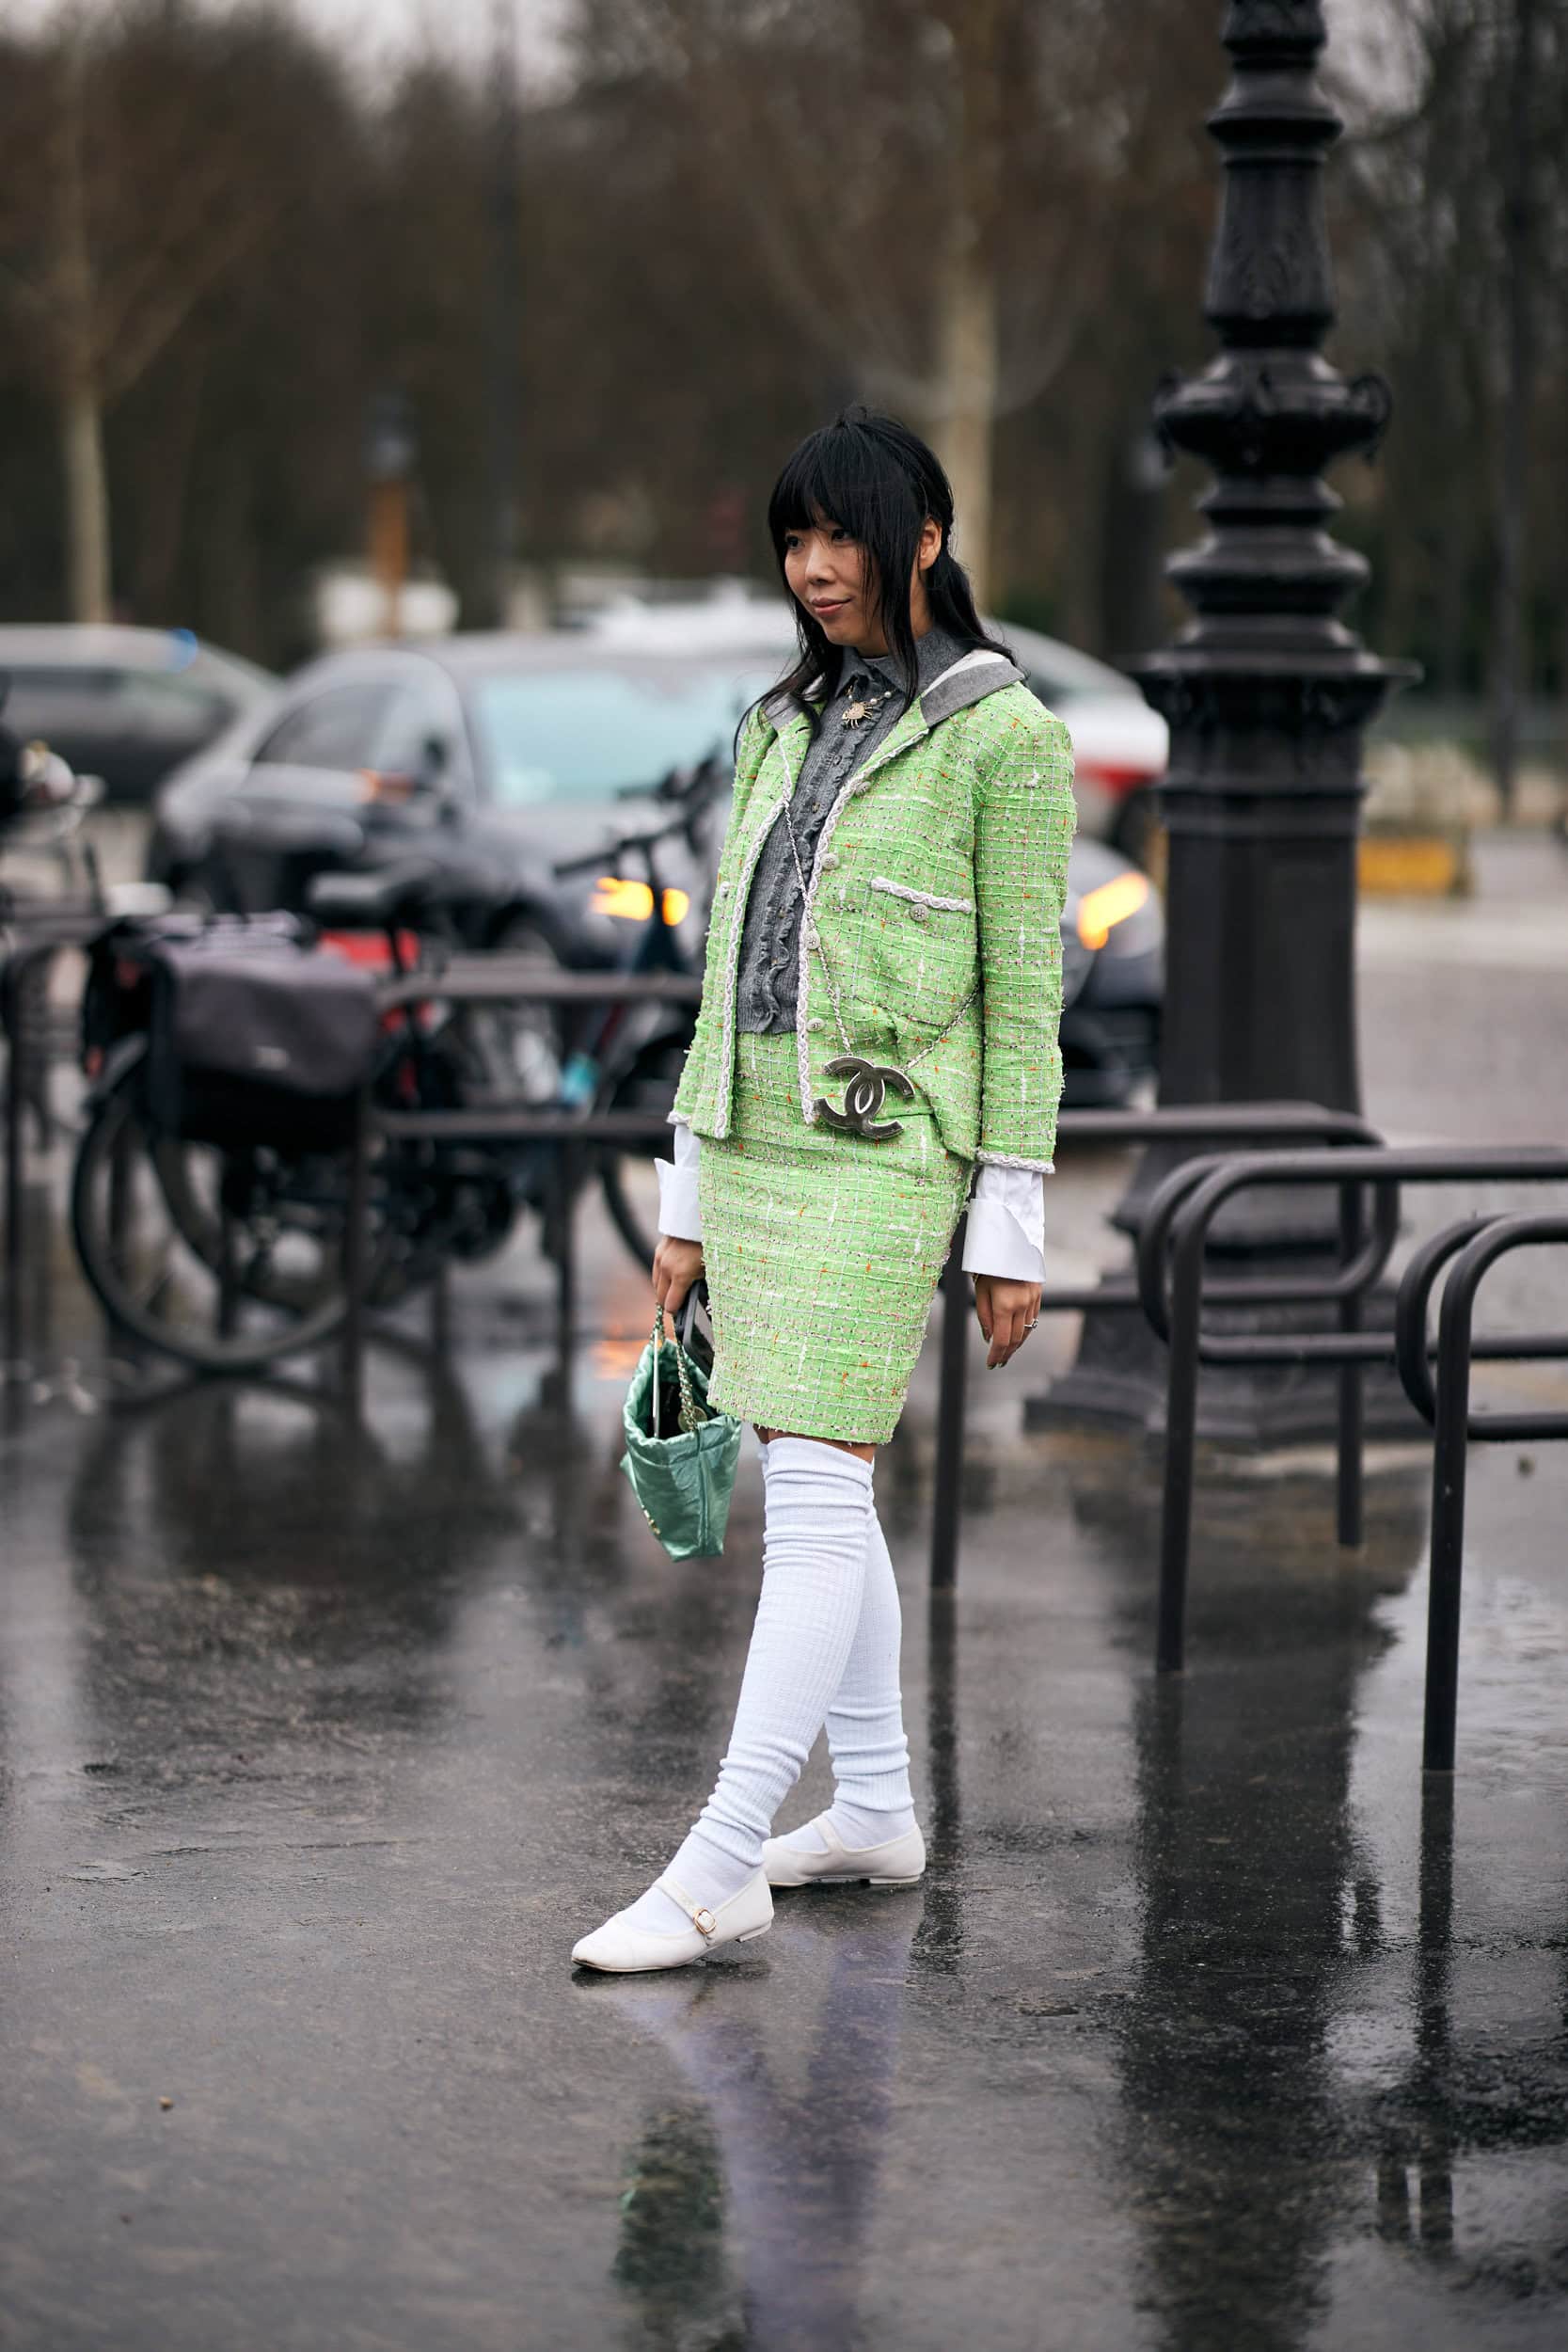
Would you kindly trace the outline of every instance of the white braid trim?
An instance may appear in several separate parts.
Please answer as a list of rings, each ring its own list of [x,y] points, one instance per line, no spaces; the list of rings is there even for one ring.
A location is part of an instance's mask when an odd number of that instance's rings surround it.
[[[1054,1174],[1053,1162],[1022,1156],[1002,1154],[980,1150],[974,1155],[975,1165],[990,1165],[1020,1169],[1044,1175]]]
[[[808,1125],[816,1123],[815,1100],[811,1086],[807,1019],[809,930],[814,928],[815,904],[823,870],[823,859],[845,805],[890,758],[897,756],[930,731],[925,721],[921,699],[917,699],[862,766],[841,787],[819,834],[801,915],[798,961],[797,1007],[798,1073],[803,1116]],[[905,735],[901,733],[912,712],[921,723]],[[972,657],[964,657],[953,669],[961,669]]]
[[[819,834],[800,918],[798,946],[797,997],[798,1075],[803,1117],[808,1126],[816,1123],[810,1071],[810,1052],[807,1019],[809,976],[810,934],[815,929],[815,904],[823,871],[823,859],[843,809],[858,787],[859,777],[852,774],[840,787]],[[824,977],[824,987],[832,993],[831,983]],[[834,1053],[843,1049],[841,1041]]]
[[[725,962],[720,1060],[725,1089],[723,1102],[716,1107],[713,1133],[718,1140],[728,1136],[734,1087],[734,1062],[739,964],[745,917],[752,878],[764,846],[794,785],[782,735],[775,739],[785,782],[785,792],[776,803],[770,817],[759,828],[730,895],[729,930],[725,944]]]
[[[971,914],[975,912],[974,902],[969,898],[947,897],[921,891],[903,885],[884,877],[872,877],[868,885],[871,890],[880,892],[905,901],[925,906],[936,911],[948,911]]]

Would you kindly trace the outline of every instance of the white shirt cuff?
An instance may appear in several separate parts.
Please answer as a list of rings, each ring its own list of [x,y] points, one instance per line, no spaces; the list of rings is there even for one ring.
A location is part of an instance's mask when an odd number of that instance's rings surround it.
[[[1044,1282],[1044,1178],[1037,1172],[992,1164],[981,1164],[970,1202],[963,1257],[963,1271],[1026,1282]]]
[[[701,1140],[684,1121],[673,1121],[674,1140],[674,1162],[657,1159],[655,1164],[659,1188],[658,1232],[662,1235],[701,1244],[703,1237],[697,1181]]]

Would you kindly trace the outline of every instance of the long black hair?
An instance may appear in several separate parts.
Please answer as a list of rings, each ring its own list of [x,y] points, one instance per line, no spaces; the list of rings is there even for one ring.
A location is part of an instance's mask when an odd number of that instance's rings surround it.
[[[987,632],[976,610],[968,577],[951,551],[955,500],[946,473],[929,445],[898,421],[856,404],[805,438],[786,461],[768,501],[768,527],[784,580],[787,535],[832,524],[847,532],[862,549],[883,635],[900,675],[907,711],[918,690],[916,642],[911,621],[909,586],[923,526],[933,518],[943,532],[941,552],[924,576],[932,621],[969,650],[985,648],[1005,654],[1009,649]],[[791,596],[800,641],[798,660],[771,694],[784,693],[816,718],[807,690],[830,700],[836,690],[847,649],[834,645],[807,609]]]

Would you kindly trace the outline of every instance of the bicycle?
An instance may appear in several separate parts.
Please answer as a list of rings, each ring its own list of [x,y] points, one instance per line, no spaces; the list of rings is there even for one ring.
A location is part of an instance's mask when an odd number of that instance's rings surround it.
[[[222,934],[234,943],[295,918],[196,915],[110,925],[92,945],[83,1020],[87,1097],[71,1190],[71,1234],[83,1274],[118,1333],[201,1372],[251,1371],[320,1345],[337,1331],[347,1310],[342,1247],[350,1199],[351,1153],[345,1138],[319,1150],[286,1142],[196,1142],[164,1125],[151,1097],[147,953],[162,937]],[[366,1295],[376,1308],[392,1308],[432,1278],[447,1259],[486,1255],[511,1232],[517,1207],[503,1170],[450,1153],[437,1165],[427,1149],[386,1146],[374,1163]],[[369,1084],[372,1100],[400,1107],[450,1107],[481,1080],[472,1041],[436,1008],[412,1008],[386,1018]],[[407,866],[377,877],[323,877],[353,897],[341,909],[345,927],[384,929],[392,969],[408,970],[407,927],[433,913],[435,876]]]
[[[201,932],[228,923],[233,939],[294,918],[203,915],[110,926],[94,946],[83,1023],[89,1094],[71,1186],[71,1232],[84,1275],[116,1330],[198,1371],[250,1371],[322,1345],[340,1328],[349,1305],[342,1259],[353,1174],[348,1148],[292,1148],[281,1142],[196,1142],[162,1125],[150,1097],[145,950],[180,920]],[[441,918],[453,905],[451,877],[415,861],[376,874],[319,875],[309,888],[309,912],[323,937],[348,949],[351,936],[379,932],[392,972],[431,971],[431,995],[388,1015],[369,1087],[372,1103],[388,1110],[427,1111],[493,1105],[515,1054],[493,1011],[441,1004],[438,978],[455,927]],[[477,1262],[503,1248],[525,1210],[541,1214],[549,1248],[553,1151],[540,1142],[381,1141],[372,1159],[364,1298],[377,1310],[398,1306],[450,1261]],[[537,1104],[578,1109],[671,1100],[690,1022],[661,1008],[603,1008],[589,1016],[552,1096],[535,1087]],[[642,859],[653,901],[626,969],[690,970],[677,933],[681,917],[658,873],[658,845],[701,826],[712,780],[699,771],[669,824],[624,838],[584,864]],[[615,1223],[645,1268],[654,1246],[639,1221],[623,1154],[604,1156],[597,1170]]]

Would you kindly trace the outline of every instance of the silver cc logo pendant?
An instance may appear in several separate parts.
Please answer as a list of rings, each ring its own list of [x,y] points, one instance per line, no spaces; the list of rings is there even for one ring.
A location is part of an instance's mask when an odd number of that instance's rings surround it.
[[[892,1139],[904,1131],[899,1120],[876,1122],[888,1089],[912,1102],[916,1090],[911,1080],[895,1066],[874,1065],[860,1056],[843,1055],[826,1064],[826,1075],[848,1079],[843,1111],[818,1097],[815,1110],[818,1119],[837,1131],[854,1134],[875,1142]]]

